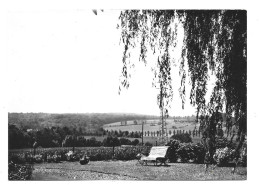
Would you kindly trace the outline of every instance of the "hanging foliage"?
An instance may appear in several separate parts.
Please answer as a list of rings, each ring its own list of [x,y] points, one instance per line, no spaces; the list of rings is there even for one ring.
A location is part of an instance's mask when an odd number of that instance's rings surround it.
[[[237,126],[237,138],[239,142],[238,151],[244,141],[247,130],[247,50],[247,16],[246,11],[242,10],[126,10],[121,12],[118,26],[121,30],[121,42],[124,47],[122,61],[123,65],[121,83],[119,91],[124,87],[129,88],[129,80],[131,76],[130,69],[135,66],[136,61],[131,60],[131,53],[133,49],[140,48],[139,60],[147,64],[147,56],[149,52],[157,59],[157,66],[153,69],[154,75],[153,84],[163,90],[163,96],[158,96],[157,101],[160,108],[161,106],[160,102],[164,102],[165,113],[167,112],[172,100],[173,93],[172,86],[171,68],[173,61],[180,61],[179,66],[179,73],[181,77],[181,81],[179,89],[180,96],[182,100],[182,106],[184,109],[186,89],[184,81],[189,80],[191,85],[191,90],[189,94],[190,102],[197,110],[197,118],[201,118],[200,123],[201,129],[207,131],[205,138],[210,138],[214,144],[214,139],[217,133],[216,127],[223,123],[220,119],[221,113],[225,113],[226,117],[226,126],[229,134],[233,126]],[[175,59],[172,54],[178,41],[179,24],[184,31],[183,44],[181,54],[181,59]],[[208,90],[207,85],[210,77],[210,73],[215,76],[215,84],[210,97],[210,101],[206,103],[205,96]],[[185,67],[189,68],[187,75]],[[236,121],[231,121],[233,116]]]

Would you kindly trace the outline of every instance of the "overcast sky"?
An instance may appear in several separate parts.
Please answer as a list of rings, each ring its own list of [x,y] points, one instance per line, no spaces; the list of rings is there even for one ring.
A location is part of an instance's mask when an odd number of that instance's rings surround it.
[[[119,45],[120,37],[120,30],[116,29],[120,10],[106,10],[95,15],[90,9],[67,9],[69,10],[13,11],[8,12],[7,23],[7,34],[8,70],[7,74],[8,78],[8,112],[39,112],[62,113],[109,112],[123,112],[159,115],[160,111],[157,105],[156,97],[159,90],[152,88],[152,73],[149,67],[145,67],[137,58],[133,57],[137,64],[128,90],[123,90],[120,96],[118,93],[119,81],[122,65],[122,46]],[[184,110],[181,109],[181,101],[179,97],[178,90],[180,83],[180,79],[178,73],[178,64],[173,72],[173,76],[174,98],[170,115],[190,115],[195,114],[194,109],[189,104],[189,99],[187,95],[187,103]],[[181,52],[177,52],[177,58]],[[180,49],[181,44],[177,45]]]

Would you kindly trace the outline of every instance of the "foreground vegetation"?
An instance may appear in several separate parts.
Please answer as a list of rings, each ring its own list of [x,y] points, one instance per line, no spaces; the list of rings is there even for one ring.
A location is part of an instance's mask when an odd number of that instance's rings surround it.
[[[78,161],[84,156],[88,156],[91,162],[96,161],[102,161],[117,160],[130,161],[136,159],[137,154],[141,153],[148,156],[151,146],[130,146],[124,145],[115,147],[115,145],[112,147],[77,147],[71,156],[66,155],[73,149],[71,147],[49,148],[24,149],[9,150],[9,178],[10,180],[14,179],[12,175],[16,169],[11,167],[15,166],[13,164],[23,165],[27,165],[41,163],[55,163],[58,167],[60,162],[67,161]],[[172,163],[181,163],[200,164],[204,164],[205,162],[206,151],[202,143],[186,143],[188,135],[184,135],[178,139],[180,140],[172,140],[166,145],[170,146],[167,153],[168,161]],[[214,160],[213,164],[215,164],[220,167],[230,166],[230,165],[234,167],[235,151],[236,143],[231,143],[225,138],[218,138],[216,147],[216,151],[214,155]],[[245,142],[244,144],[239,158],[240,166],[247,166],[247,146]],[[20,179],[28,179],[30,176],[30,171],[25,171]],[[21,167],[24,169],[31,169],[29,168]]]
[[[65,155],[73,148],[64,147],[60,148],[41,148],[34,151],[34,149],[23,149],[9,150],[9,155],[8,176],[9,180],[27,180],[31,179],[32,171],[32,164],[43,163],[53,163],[58,164],[63,161],[78,161],[84,156],[89,156],[91,161],[105,161],[113,159],[114,160],[134,160],[139,152],[148,155],[150,148],[145,146],[141,147],[127,146],[129,147],[86,147],[76,148],[72,156]]]

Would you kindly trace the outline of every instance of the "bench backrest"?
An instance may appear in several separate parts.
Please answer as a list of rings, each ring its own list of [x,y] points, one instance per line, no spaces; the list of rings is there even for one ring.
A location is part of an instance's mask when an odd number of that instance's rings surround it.
[[[168,146],[155,146],[157,147],[152,147],[149,154],[149,157],[155,156],[156,157],[165,157],[168,149],[170,147]]]

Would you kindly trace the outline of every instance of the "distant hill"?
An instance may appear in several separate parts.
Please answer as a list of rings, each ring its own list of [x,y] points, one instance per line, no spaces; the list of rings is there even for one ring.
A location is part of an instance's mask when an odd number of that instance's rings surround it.
[[[112,113],[81,113],[75,114],[69,113],[63,114],[41,113],[8,113],[8,124],[14,124],[21,128],[26,129],[37,129],[45,127],[82,127],[89,130],[95,130],[102,127],[105,123],[106,124],[122,121],[129,121],[134,120],[147,119],[156,118],[156,116],[144,115],[134,114]]]

